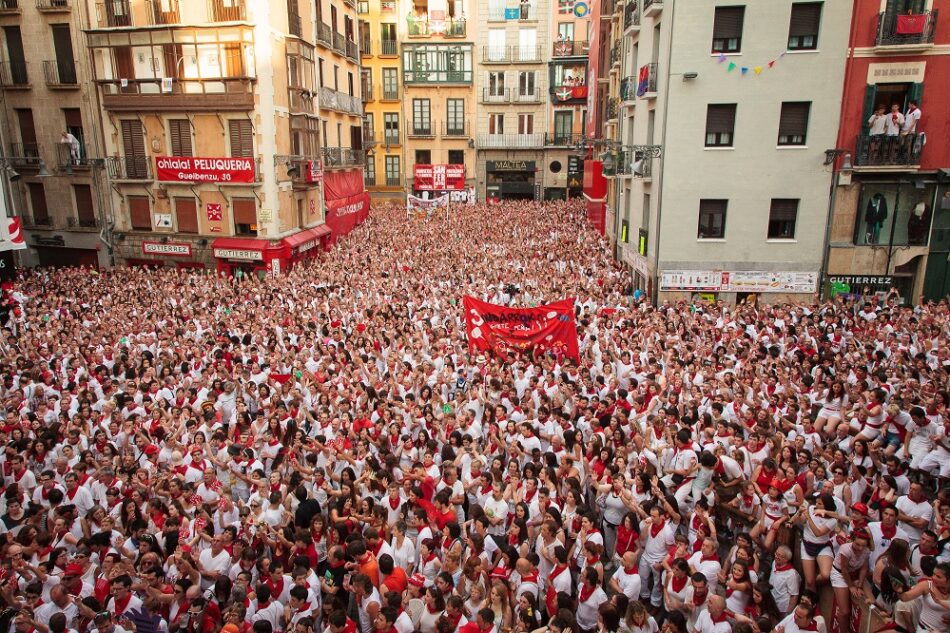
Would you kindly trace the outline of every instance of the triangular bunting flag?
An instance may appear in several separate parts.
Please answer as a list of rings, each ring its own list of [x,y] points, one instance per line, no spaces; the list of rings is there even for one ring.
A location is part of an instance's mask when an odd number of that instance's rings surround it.
[[[721,63],[725,62],[727,58],[726,58],[725,54],[720,53],[718,60],[719,63]]]
[[[756,75],[760,75],[762,71],[763,70],[761,66],[757,66],[753,68]]]
[[[770,69],[773,68],[774,64],[776,63],[775,60],[771,60],[768,64],[768,66]]]
[[[728,70],[729,72],[733,71],[736,67],[736,64],[732,62],[730,62],[728,66]]]
[[[741,74],[744,75],[749,71],[749,68],[747,67],[741,67]]]

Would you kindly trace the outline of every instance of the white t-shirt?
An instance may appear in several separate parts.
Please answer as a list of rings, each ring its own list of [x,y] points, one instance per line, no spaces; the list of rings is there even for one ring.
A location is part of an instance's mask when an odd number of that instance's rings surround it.
[[[226,574],[231,564],[231,556],[226,550],[222,549],[217,556],[213,555],[211,548],[207,548],[200,553],[198,561],[200,570],[207,572],[217,572],[220,574]],[[201,580],[201,589],[208,589],[214,584],[213,580],[207,578],[202,575]]]
[[[628,597],[630,601],[639,600],[641,585],[641,580],[636,567],[628,574],[622,566],[614,573],[613,577],[617,582],[622,593]]]
[[[914,518],[923,518],[930,522],[933,518],[933,505],[929,501],[925,499],[920,502],[915,502],[911,500],[909,496],[902,496],[897,499],[895,506],[898,511]],[[915,527],[904,521],[900,521],[899,525],[906,533],[911,544],[916,544],[920,539],[922,529]]]

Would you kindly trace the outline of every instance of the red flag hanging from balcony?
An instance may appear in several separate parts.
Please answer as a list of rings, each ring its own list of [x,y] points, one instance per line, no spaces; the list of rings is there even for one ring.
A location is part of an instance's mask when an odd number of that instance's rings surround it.
[[[915,15],[898,15],[897,18],[896,30],[897,34],[906,35],[919,35],[923,33],[926,23],[927,16],[923,14],[917,14]]]
[[[469,296],[463,296],[463,304],[470,351],[494,352],[504,356],[508,351],[521,352],[533,351],[548,352],[578,360],[579,356],[578,340],[574,314],[574,300],[569,298],[553,303],[530,308],[511,308],[484,302]]]

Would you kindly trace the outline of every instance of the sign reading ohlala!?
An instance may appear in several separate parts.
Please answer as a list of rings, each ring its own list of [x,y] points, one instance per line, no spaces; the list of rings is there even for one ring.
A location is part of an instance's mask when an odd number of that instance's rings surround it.
[[[180,157],[158,156],[156,160],[156,170],[159,181],[184,182],[200,182],[253,183],[255,179],[255,167],[253,158],[241,157],[210,158],[204,157]]]

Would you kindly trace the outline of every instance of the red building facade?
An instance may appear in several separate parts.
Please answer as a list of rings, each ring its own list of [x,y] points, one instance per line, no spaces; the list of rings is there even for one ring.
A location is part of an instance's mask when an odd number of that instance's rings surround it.
[[[874,275],[885,281],[879,286],[894,285],[909,302],[923,295],[934,300],[950,293],[950,177],[950,109],[946,105],[950,90],[950,0],[855,0],[838,138],[838,152],[831,192],[831,221],[826,276],[840,280],[855,275]]]

